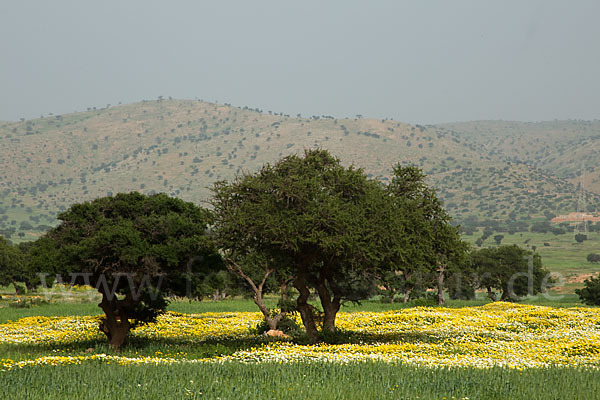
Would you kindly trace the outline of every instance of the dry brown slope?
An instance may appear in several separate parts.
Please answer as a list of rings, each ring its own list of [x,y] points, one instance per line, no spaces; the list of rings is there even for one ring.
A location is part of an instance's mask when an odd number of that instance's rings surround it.
[[[446,128],[415,126],[391,120],[315,118],[296,118],[198,101],[165,100],[144,102],[98,110],[0,125],[0,231],[14,228],[29,237],[39,225],[54,224],[56,212],[74,203],[112,193],[135,190],[146,192],[159,191],[200,203],[210,195],[209,188],[215,180],[232,178],[236,172],[254,170],[285,155],[316,147],[327,148],[345,163],[363,167],[370,175],[386,180],[392,167],[397,162],[412,163],[423,167],[454,215],[460,218],[474,213],[488,218],[503,218],[518,206],[518,213],[536,214],[548,202],[553,207],[568,207],[572,186],[523,164],[509,164],[497,157],[485,153],[461,136]]]

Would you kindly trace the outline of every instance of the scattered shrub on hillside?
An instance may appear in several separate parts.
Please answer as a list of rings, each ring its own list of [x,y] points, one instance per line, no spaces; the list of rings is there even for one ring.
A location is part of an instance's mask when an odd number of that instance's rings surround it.
[[[540,221],[542,222],[537,222],[531,225],[530,230],[530,232],[541,233],[546,233],[552,230],[552,226],[551,226],[549,221]]]
[[[600,262],[600,254],[592,253],[591,253],[587,255],[587,261],[590,262],[595,263]]]

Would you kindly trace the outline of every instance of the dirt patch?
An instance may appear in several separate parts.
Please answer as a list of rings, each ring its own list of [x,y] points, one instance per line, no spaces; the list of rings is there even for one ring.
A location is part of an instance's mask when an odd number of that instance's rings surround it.
[[[597,274],[593,273],[586,273],[584,274],[579,274],[571,276],[567,278],[567,283],[582,283],[587,279]]]

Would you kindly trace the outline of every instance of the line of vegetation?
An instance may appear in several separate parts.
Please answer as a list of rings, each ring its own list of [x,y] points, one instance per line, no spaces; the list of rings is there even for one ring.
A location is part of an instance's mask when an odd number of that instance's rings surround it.
[[[447,291],[451,299],[473,299],[477,288],[486,290],[490,300],[511,300],[545,291],[553,282],[539,255],[514,245],[476,251],[460,238],[460,233],[418,167],[395,165],[392,180],[386,183],[371,178],[361,169],[346,167],[326,150],[316,149],[285,157],[274,164],[267,164],[255,173],[241,174],[231,181],[218,181],[213,188],[212,211],[164,194],[145,195],[135,192],[106,197],[75,205],[59,215],[60,224],[35,242],[12,246],[5,240],[0,241],[0,284],[12,283],[17,289],[22,281],[29,290],[59,282],[58,277],[68,276],[70,285],[85,284],[96,288],[102,297],[100,306],[105,315],[99,326],[113,348],[121,349],[133,327],[153,322],[167,307],[166,296],[207,297],[217,299],[241,292],[250,292],[265,320],[265,330],[276,331],[280,324],[288,323],[287,314],[299,311],[307,337],[313,342],[335,335],[337,314],[344,302],[358,302],[383,292],[390,303],[400,298],[405,302],[432,292],[437,304],[444,305]],[[266,306],[264,294],[280,293],[277,308]]]

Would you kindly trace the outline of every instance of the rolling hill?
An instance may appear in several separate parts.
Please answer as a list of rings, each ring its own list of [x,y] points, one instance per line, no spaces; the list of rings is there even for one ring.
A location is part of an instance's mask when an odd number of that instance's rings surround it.
[[[480,121],[440,125],[452,131],[460,132],[461,136],[475,144],[482,151],[499,156],[509,161],[525,163],[533,167],[554,175],[559,178],[564,179],[575,185],[579,185],[582,169],[584,173],[584,188],[600,194],[600,121],[572,121],[560,121],[533,123],[497,121]]]
[[[457,222],[472,218],[500,221],[530,221],[547,215],[574,211],[577,197],[577,167],[584,157],[589,171],[588,204],[598,204],[600,187],[594,186],[597,161],[594,146],[600,139],[600,122],[554,122],[528,125],[519,123],[489,122],[462,123],[431,126],[412,125],[388,119],[380,120],[362,118],[338,119],[328,116],[296,117],[249,108],[191,100],[165,100],[161,99],[64,115],[54,115],[27,121],[0,123],[0,232],[15,241],[32,239],[56,223],[57,214],[74,203],[122,191],[163,192],[202,204],[209,198],[212,183],[245,171],[252,171],[285,155],[316,147],[326,148],[346,163],[363,167],[369,175],[385,181],[395,163],[414,164],[422,167]]]

